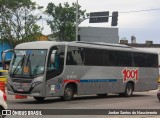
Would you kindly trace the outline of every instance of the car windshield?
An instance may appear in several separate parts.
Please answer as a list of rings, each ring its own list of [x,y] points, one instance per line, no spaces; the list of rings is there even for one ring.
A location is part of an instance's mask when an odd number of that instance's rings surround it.
[[[45,66],[45,63],[47,50],[37,50],[33,49],[35,50],[15,50],[14,56],[13,56],[10,67],[9,74],[14,76],[18,75],[16,76],[29,76],[29,77],[38,75],[43,73],[45,69],[44,70]]]

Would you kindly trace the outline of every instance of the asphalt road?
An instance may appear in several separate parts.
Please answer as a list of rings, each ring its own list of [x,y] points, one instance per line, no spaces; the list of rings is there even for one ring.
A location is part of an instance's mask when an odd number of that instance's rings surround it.
[[[144,92],[138,92],[134,93],[132,97],[127,98],[125,97],[120,97],[119,95],[109,94],[106,98],[98,97],[96,95],[88,96],[76,96],[73,101],[62,101],[58,98],[46,98],[44,102],[45,103],[38,103],[31,97],[26,98],[28,99],[15,99],[15,96],[10,96],[10,95],[7,97],[8,101],[8,105],[9,109],[157,109],[159,108],[160,110],[160,103],[157,98],[156,94],[156,90],[152,91]]]
[[[133,95],[133,97],[125,98],[127,97],[121,97],[117,95],[111,94],[104,98],[100,97],[95,96],[97,95],[87,96],[76,96],[73,101],[66,101],[68,102],[62,101],[58,98],[47,98],[44,103],[38,103],[31,97],[26,98],[28,99],[15,99],[14,96],[12,96],[8,95],[8,105],[9,109],[160,109],[160,103],[157,98],[156,94],[157,90],[153,90],[155,91],[141,92],[135,92]],[[119,116],[115,115],[97,115],[91,116],[93,115],[86,116],[77,115],[79,116],[70,115],[72,116],[61,115],[63,116],[57,115],[59,116],[38,116],[35,118],[47,118],[49,117],[54,118],[52,117],[60,118],[58,117],[67,118],[72,118],[76,117],[80,118],[84,117],[89,118],[105,118],[107,117],[118,118],[116,117],[121,118],[125,117],[122,115]],[[146,118],[150,117],[155,118],[160,116],[154,115],[146,115],[142,116],[142,115],[139,116],[135,115],[131,117],[131,115],[127,115],[126,117],[128,118],[133,117]],[[24,117],[28,118],[32,117],[31,118],[34,116],[23,116]],[[7,116],[7,118],[12,117],[10,118],[16,117],[14,116]],[[15,118],[21,118],[22,116],[16,116],[17,117]]]

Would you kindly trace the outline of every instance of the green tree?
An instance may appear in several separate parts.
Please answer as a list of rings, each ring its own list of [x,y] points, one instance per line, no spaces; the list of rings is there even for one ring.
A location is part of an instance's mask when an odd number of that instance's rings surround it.
[[[30,0],[0,0],[0,40],[4,42],[6,41],[7,42],[14,47],[15,46],[20,43],[25,42],[34,41],[32,40],[37,40],[37,37],[41,35],[41,30],[40,26],[39,26],[35,23],[42,18],[41,17],[37,11],[42,9],[43,8],[39,6],[34,2],[33,2]]]
[[[53,3],[49,3],[47,7],[46,12],[50,17],[51,18],[53,19],[51,20],[47,20],[47,22],[50,26],[51,29],[53,33],[57,39],[57,40],[62,41],[71,41],[75,40],[75,37],[76,33],[75,35],[76,30],[75,32],[76,24],[76,3],[72,3],[72,5],[69,5],[68,2],[67,2],[62,5],[61,3],[58,5],[57,6]],[[85,15],[86,10],[80,10],[81,6],[79,4],[78,7],[78,17],[79,21],[85,19],[86,15],[86,13]]]

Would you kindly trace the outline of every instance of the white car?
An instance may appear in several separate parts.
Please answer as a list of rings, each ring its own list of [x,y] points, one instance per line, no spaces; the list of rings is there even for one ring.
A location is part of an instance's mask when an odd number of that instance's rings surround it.
[[[157,97],[160,102],[160,88],[157,92]]]
[[[0,115],[2,115],[2,110],[8,109],[7,108],[7,103],[6,102],[7,98],[6,94],[4,94],[0,89]]]

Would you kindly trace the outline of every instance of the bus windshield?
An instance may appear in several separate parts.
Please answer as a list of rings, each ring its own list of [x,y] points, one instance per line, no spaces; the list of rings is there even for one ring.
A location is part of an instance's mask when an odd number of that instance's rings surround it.
[[[14,57],[13,55],[11,63],[10,65],[9,74],[13,76],[27,76],[31,77],[39,75],[39,74],[43,74],[45,69],[45,62],[46,58],[47,50],[42,50],[35,49],[31,50],[15,50]]]

